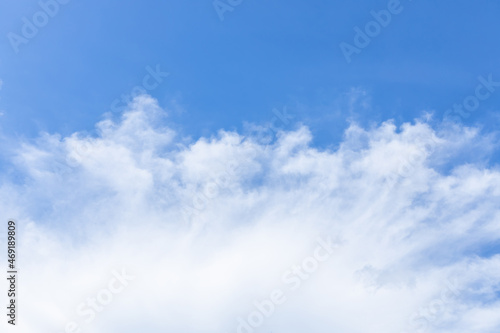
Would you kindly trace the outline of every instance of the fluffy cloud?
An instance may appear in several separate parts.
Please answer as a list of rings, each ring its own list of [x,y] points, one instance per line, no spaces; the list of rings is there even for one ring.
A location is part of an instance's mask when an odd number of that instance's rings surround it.
[[[45,134],[33,142],[18,144],[10,159],[16,171],[2,182],[0,208],[5,217],[17,218],[20,236],[19,328],[24,332],[126,332],[149,331],[182,332],[369,332],[496,332],[500,326],[500,223],[500,173],[484,161],[496,149],[495,136],[482,134],[476,129],[441,123],[439,128],[420,121],[398,127],[389,121],[367,130],[353,124],[347,129],[341,146],[335,151],[311,147],[312,133],[303,125],[291,132],[280,132],[271,144],[262,144],[259,138],[222,130],[212,137],[191,141],[178,137],[154,99],[144,96],[135,99],[119,121],[105,120],[97,125],[98,135],[93,137],[79,132],[67,137]]]

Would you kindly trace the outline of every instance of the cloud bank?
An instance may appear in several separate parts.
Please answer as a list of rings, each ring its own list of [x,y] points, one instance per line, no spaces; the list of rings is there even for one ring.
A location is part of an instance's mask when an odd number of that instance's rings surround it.
[[[98,123],[95,137],[81,132],[66,137],[44,133],[36,141],[19,143],[8,157],[13,167],[2,179],[0,207],[5,219],[16,218],[19,225],[20,307],[18,328],[23,332],[227,332],[447,332],[480,333],[497,332],[500,327],[500,172],[486,162],[489,154],[497,149],[494,135],[481,133],[478,129],[450,124],[431,125],[421,121],[396,127],[390,120],[366,130],[352,123],[337,150],[313,148],[312,135],[306,126],[278,133],[275,140],[265,145],[260,138],[222,130],[212,137],[191,140],[178,135],[152,97],[137,97],[118,121],[107,119]]]

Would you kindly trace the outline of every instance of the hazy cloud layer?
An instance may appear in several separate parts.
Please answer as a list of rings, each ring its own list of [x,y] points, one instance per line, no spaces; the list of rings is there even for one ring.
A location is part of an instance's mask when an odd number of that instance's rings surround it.
[[[98,135],[94,137],[79,132],[67,137],[45,133],[35,142],[20,143],[12,158],[16,182],[2,181],[0,207],[5,217],[17,218],[20,230],[20,272],[19,319],[21,332],[66,332],[79,325],[83,332],[238,332],[368,332],[497,332],[500,327],[500,199],[500,172],[486,163],[488,155],[497,149],[495,135],[452,124],[440,124],[433,127],[422,121],[397,127],[389,121],[368,130],[353,124],[347,129],[339,149],[334,151],[311,148],[312,133],[303,125],[290,132],[280,132],[274,142],[264,145],[259,138],[221,130],[216,136],[193,141],[179,136],[168,125],[168,118],[151,97],[138,97],[119,121],[105,120],[97,125]],[[273,292],[281,293],[281,303],[266,307]],[[90,305],[88,299],[97,298],[97,310]],[[320,244],[332,241],[331,252]]]

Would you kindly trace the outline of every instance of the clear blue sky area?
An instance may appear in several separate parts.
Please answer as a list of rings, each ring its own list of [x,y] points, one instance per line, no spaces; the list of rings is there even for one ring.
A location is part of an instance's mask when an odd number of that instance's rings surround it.
[[[441,119],[447,110],[475,93],[481,77],[500,82],[500,45],[498,41],[500,6],[498,1],[432,1],[428,0],[376,1],[311,1],[281,0],[269,2],[247,0],[199,1],[76,1],[29,0],[21,2],[3,2],[0,13],[0,79],[4,82],[0,94],[1,126],[4,134],[30,137],[44,131],[66,134],[81,130],[91,131],[104,112],[118,111],[136,86],[135,92],[145,90],[170,111],[170,120],[178,125],[180,132],[197,137],[214,133],[219,129],[241,129],[244,122],[265,123],[273,117],[272,108],[286,108],[296,121],[310,126],[315,136],[315,144],[327,145],[338,140],[350,118],[365,125],[393,118],[398,123],[410,121],[425,111],[434,112],[435,119]],[[468,117],[460,117],[465,124],[479,124],[487,128],[498,126],[497,106],[500,99],[500,87],[492,86],[487,98],[467,101],[473,110]],[[147,74],[156,72],[157,80]]]

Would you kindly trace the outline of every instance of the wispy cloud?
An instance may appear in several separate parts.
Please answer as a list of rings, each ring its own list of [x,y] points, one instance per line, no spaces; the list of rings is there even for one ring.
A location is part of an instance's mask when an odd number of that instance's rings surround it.
[[[151,97],[137,96],[118,122],[108,118],[97,125],[98,136],[75,133],[66,137],[46,133],[36,141],[21,143],[12,162],[22,176],[17,183],[4,182],[0,188],[0,209],[10,217],[16,217],[20,230],[21,293],[18,301],[23,310],[19,320],[23,332],[64,331],[69,322],[88,332],[130,331],[207,332],[283,331],[346,332],[492,332],[500,327],[500,303],[497,296],[500,289],[500,249],[491,246],[500,239],[500,172],[484,164],[462,163],[442,172],[443,166],[472,146],[484,156],[496,149],[494,140],[477,130],[456,124],[437,130],[421,120],[398,127],[389,121],[367,130],[352,123],[337,151],[311,147],[312,135],[307,127],[278,132],[275,142],[263,144],[256,138],[221,129],[216,135],[187,143],[168,124],[168,118]],[[240,327],[240,317],[246,319],[278,289],[286,293],[289,286],[282,278],[297,267],[307,275],[307,258],[315,258],[318,237],[339,239],[333,254],[324,261],[281,302],[267,319],[257,326]],[[124,269],[135,279],[89,322],[76,311],[80,305],[108,288],[114,272]],[[230,164],[235,166],[225,185],[199,212],[202,230],[184,221],[182,208],[191,204],[196,193],[204,193],[214,174],[223,174]],[[451,282],[456,292],[448,293]]]

